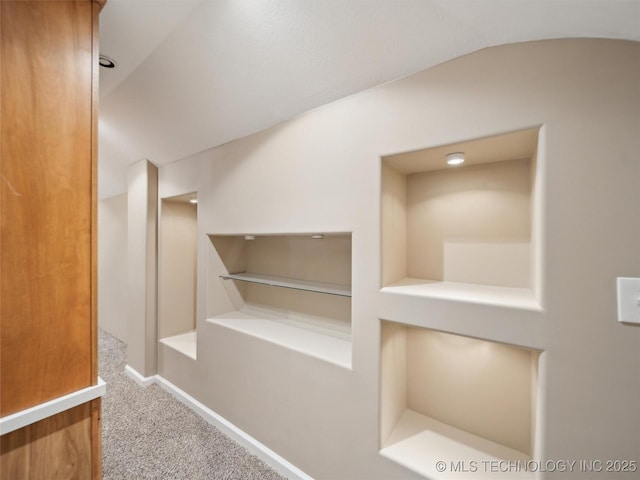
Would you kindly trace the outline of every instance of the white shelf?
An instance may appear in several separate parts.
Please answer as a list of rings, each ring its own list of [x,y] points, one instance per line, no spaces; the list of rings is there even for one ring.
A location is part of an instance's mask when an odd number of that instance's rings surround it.
[[[196,353],[197,351],[197,332],[194,330],[192,331],[161,339],[160,342],[177,351],[186,355],[195,360],[197,359]]]
[[[534,474],[525,470],[531,459],[523,453],[503,446],[407,409],[402,414],[380,454],[430,479],[491,478],[504,479],[502,478],[529,480],[534,478]],[[466,475],[460,471],[454,471],[455,468],[467,468]],[[508,474],[500,470],[509,467]]]
[[[380,292],[402,295],[407,295],[448,300],[513,308],[535,311],[542,311],[541,306],[531,290],[524,288],[499,287],[495,286],[452,282],[445,282],[411,278],[406,278],[401,281],[382,288]]]
[[[220,278],[235,280],[272,286],[313,292],[347,297],[351,297],[351,286],[302,280],[283,277],[273,276],[243,272],[238,273],[221,274]]]
[[[349,340],[307,329],[278,320],[259,317],[245,311],[235,311],[207,319],[210,323],[228,328],[313,357],[350,369],[351,365],[351,344]]]

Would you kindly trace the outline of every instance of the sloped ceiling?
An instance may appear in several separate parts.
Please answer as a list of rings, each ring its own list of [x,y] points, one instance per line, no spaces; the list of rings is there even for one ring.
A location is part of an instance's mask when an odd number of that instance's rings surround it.
[[[100,52],[117,60],[117,69],[100,71],[99,195],[101,199],[126,191],[125,166],[144,158],[160,166],[275,125],[301,113],[343,97],[416,72],[485,47],[522,41],[571,37],[598,37],[640,40],[640,0],[127,0],[109,0],[101,15]]]

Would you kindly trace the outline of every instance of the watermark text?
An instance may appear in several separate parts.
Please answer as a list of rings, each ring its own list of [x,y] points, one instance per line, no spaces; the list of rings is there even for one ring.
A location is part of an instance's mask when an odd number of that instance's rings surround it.
[[[579,472],[584,473],[588,472],[605,473],[633,473],[639,471],[638,460],[602,460],[598,459],[592,460],[507,460],[491,459],[489,460],[452,460],[435,462],[435,467],[438,472],[469,473],[500,473],[535,472]]]

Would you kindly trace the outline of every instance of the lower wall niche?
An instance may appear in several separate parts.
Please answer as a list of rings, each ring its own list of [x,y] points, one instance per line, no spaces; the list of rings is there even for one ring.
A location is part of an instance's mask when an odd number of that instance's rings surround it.
[[[436,478],[446,478],[457,473],[450,470],[452,466],[471,467],[484,474],[491,472],[481,469],[490,462],[503,460],[525,464],[533,457],[537,384],[537,367],[539,352],[509,345],[383,321],[381,339],[381,454],[421,474]],[[532,474],[525,471],[515,472],[525,478]]]

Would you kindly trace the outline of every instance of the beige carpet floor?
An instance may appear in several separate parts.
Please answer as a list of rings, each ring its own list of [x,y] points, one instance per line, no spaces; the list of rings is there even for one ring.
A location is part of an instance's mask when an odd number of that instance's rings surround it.
[[[281,476],[260,460],[199,416],[158,386],[141,387],[124,373],[126,362],[126,344],[100,329],[99,336],[99,374],[107,384],[107,392],[102,402],[103,450],[103,476],[104,480],[153,479],[174,479],[283,480]]]

